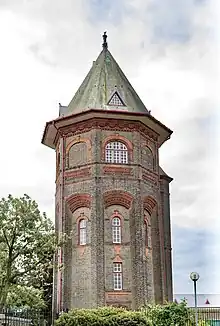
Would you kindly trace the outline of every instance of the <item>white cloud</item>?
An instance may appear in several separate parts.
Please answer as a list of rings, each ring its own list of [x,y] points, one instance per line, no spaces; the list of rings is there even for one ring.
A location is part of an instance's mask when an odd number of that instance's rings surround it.
[[[39,202],[41,208],[53,217],[54,213],[55,171],[55,156],[52,150],[41,145],[41,138],[45,122],[58,116],[58,102],[68,104],[101,49],[101,33],[108,29],[110,50],[153,115],[175,131],[173,136],[161,150],[161,163],[164,168],[174,179],[171,186],[172,222],[179,226],[203,228],[211,228],[219,223],[219,205],[218,166],[220,149],[215,151],[217,144],[211,139],[218,136],[219,131],[216,124],[218,107],[217,80],[219,69],[216,57],[218,36],[213,34],[216,18],[212,13],[208,1],[202,6],[195,7],[192,1],[184,1],[185,7],[171,9],[171,1],[163,1],[163,7],[152,7],[152,2],[144,0],[125,0],[120,9],[120,16],[116,17],[109,15],[106,23],[104,17],[98,21],[90,19],[94,13],[88,1],[76,1],[66,0],[65,5],[60,1],[50,0],[18,1],[0,1],[0,36],[1,42],[0,65],[1,113],[2,126],[0,130],[2,157],[0,164],[0,196],[7,196],[10,191],[18,196],[26,192]],[[189,22],[189,26],[181,25],[181,33],[190,36],[187,42],[182,42],[173,33],[173,17],[179,15]],[[165,30],[165,37],[161,38],[155,33],[156,19]],[[111,23],[116,18],[117,24]]]

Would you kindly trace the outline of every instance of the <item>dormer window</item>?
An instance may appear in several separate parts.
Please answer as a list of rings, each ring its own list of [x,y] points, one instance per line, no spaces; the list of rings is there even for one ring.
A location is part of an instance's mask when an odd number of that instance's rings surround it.
[[[121,142],[115,141],[107,143],[107,144],[105,148],[105,159],[107,163],[114,163],[127,164],[128,162],[128,150],[126,146],[126,145]]]
[[[120,106],[125,106],[124,102],[122,100],[117,91],[112,95],[112,96],[109,101],[107,105],[112,106],[118,107],[118,106],[122,107]]]

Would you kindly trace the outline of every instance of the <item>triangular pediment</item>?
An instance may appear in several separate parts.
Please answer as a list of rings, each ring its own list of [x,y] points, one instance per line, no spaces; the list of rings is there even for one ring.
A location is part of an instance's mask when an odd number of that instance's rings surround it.
[[[120,96],[118,92],[116,90],[111,97],[108,103],[107,104],[107,105],[112,106],[118,107],[125,106],[125,105]]]

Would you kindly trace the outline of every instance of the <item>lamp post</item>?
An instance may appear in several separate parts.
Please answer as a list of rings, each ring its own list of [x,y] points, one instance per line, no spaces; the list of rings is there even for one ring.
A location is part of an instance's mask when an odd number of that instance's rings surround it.
[[[195,302],[194,300],[195,304],[195,322],[196,326],[198,326],[198,318],[197,303],[197,292],[196,283],[199,279],[199,274],[196,272],[192,272],[190,275],[190,277],[194,284],[194,298]]]

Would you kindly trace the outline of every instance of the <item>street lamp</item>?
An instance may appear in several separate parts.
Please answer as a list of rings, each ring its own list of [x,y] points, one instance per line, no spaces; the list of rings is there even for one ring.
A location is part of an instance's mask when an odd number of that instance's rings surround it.
[[[200,276],[199,275],[197,272],[192,272],[190,275],[190,277],[194,284],[194,292],[195,308],[195,320],[196,326],[198,326],[198,318],[197,303],[197,295],[196,282],[198,281]]]

